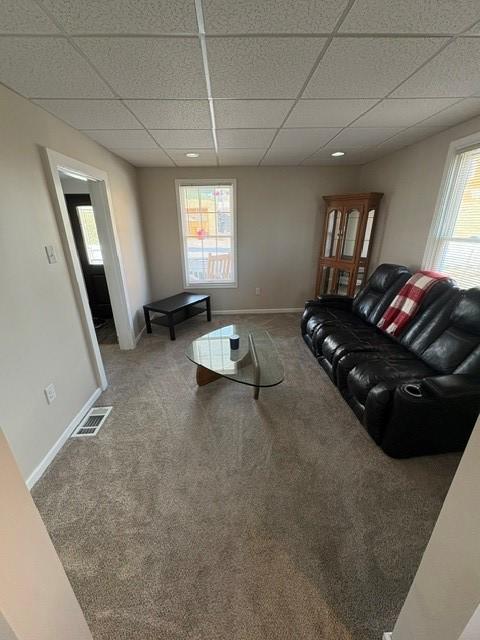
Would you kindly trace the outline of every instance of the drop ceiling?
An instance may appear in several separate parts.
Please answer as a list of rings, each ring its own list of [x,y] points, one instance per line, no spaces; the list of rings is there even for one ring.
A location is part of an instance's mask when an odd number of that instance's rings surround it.
[[[362,164],[480,114],[480,0],[2,0],[0,7],[0,82],[137,166],[320,165]],[[337,149],[346,152],[341,158],[330,156]],[[198,153],[198,158],[186,157],[187,152]]]

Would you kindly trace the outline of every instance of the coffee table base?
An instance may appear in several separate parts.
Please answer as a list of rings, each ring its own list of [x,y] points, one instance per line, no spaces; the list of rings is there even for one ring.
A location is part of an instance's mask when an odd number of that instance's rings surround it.
[[[197,365],[196,376],[196,381],[198,386],[204,386],[222,377],[221,375],[215,372],[200,365]],[[259,395],[260,387],[254,387],[254,398],[258,399]]]
[[[203,386],[212,382],[222,377],[221,375],[215,372],[200,365],[197,365],[196,377],[196,381],[198,386]]]

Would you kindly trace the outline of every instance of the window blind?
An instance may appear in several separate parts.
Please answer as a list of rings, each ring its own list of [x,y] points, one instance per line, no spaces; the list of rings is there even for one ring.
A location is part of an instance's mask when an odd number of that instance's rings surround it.
[[[459,153],[456,157],[452,175],[433,238],[433,249],[430,267],[452,277],[462,288],[468,288],[480,285],[480,148]]]

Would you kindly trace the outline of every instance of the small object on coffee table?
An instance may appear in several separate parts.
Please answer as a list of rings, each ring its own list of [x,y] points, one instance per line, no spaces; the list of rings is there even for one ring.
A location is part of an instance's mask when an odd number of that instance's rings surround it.
[[[239,348],[239,344],[240,336],[236,334],[234,334],[229,337],[230,342],[230,348],[233,350],[238,350]]]
[[[230,325],[208,333],[193,341],[186,350],[186,356],[197,365],[196,380],[199,387],[208,384],[221,377],[254,387],[254,398],[258,400],[260,387],[270,387],[280,384],[284,378],[284,369],[274,342],[268,332],[260,327],[240,325]],[[230,348],[230,338],[235,335],[239,335],[239,348],[234,350]]]
[[[184,292],[143,306],[147,333],[152,333],[152,323],[168,327],[170,332],[170,339],[175,341],[175,325],[194,316],[206,311],[207,317],[207,321],[211,321],[210,295],[198,295]],[[150,312],[160,313],[164,315],[151,318],[150,316]],[[195,305],[205,302],[206,307],[199,307]]]

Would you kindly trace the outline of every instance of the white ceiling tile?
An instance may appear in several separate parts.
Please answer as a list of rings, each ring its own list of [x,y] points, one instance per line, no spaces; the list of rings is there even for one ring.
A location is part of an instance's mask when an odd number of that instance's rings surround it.
[[[431,61],[416,73],[393,93],[393,97],[468,97],[480,89],[480,38],[461,38],[452,42]]]
[[[114,153],[123,158],[135,166],[140,166],[138,167],[146,166],[161,167],[174,166],[174,164],[165,152],[158,148],[154,149],[115,149]]]
[[[122,98],[206,98],[206,89],[200,47],[198,38],[145,38],[137,37],[81,38],[74,39],[106,80]]]
[[[189,33],[197,32],[197,27],[194,1],[188,0],[42,0],[44,5],[68,33],[75,34],[118,34],[122,33],[135,34]]]
[[[35,103],[41,106],[51,113],[77,129],[140,129],[143,127],[130,112],[117,100],[89,100],[61,99],[59,100],[36,100]]]
[[[334,38],[318,68],[307,86],[303,97],[314,98],[379,98],[383,97],[413,72],[442,46],[446,39],[442,38]]]
[[[395,33],[457,33],[465,29],[475,21],[480,19],[480,6],[477,0],[357,0],[340,27],[340,32]]]
[[[84,133],[102,145],[110,149],[148,149],[157,147],[154,141],[145,130],[93,130],[95,131],[85,130]]]
[[[219,164],[222,166],[234,166],[257,165],[263,156],[265,152],[263,149],[224,149],[219,151]]]
[[[165,149],[182,149],[189,150],[193,148],[202,149],[214,149],[213,139],[211,130],[197,130],[150,130],[150,132],[157,142]]]
[[[308,128],[300,129],[296,128],[294,129],[282,129],[278,134],[272,146],[273,150],[289,149],[293,151],[312,153],[329,142],[340,130],[339,128]]]
[[[325,38],[279,37],[264,37],[230,38],[207,38],[208,55],[213,97],[218,98],[295,98],[302,86],[325,42]]]
[[[395,147],[399,148],[402,146],[406,146],[417,142],[421,140],[436,134],[445,129],[445,127],[439,126],[419,126],[417,127],[412,127],[401,132],[393,137],[384,144],[387,145],[392,149]]]
[[[48,37],[2,37],[0,41],[0,81],[26,97],[49,98],[113,97],[111,91],[79,53],[64,38]]]
[[[426,126],[443,126],[448,127],[480,115],[480,98],[468,98],[456,103],[452,106],[437,114],[429,118],[422,124]]]
[[[264,0],[260,2],[256,0],[203,0],[206,29],[207,33],[223,34],[254,33],[324,33],[332,31],[347,4],[347,0],[294,0]]]
[[[126,100],[125,103],[147,128],[158,129],[205,129],[210,128],[211,124],[208,102],[205,100]]]
[[[53,22],[38,6],[33,0],[3,0],[0,3],[0,33],[5,34],[47,34],[58,33],[59,31]]]
[[[308,99],[304,99],[299,101],[292,111],[285,124],[286,127],[343,127],[347,125],[375,104],[378,101],[374,99],[330,100],[326,99],[322,100]]]
[[[322,149],[305,160],[301,165],[308,166],[340,166],[364,164],[374,158],[376,154],[375,150],[373,149],[360,150],[356,149],[345,150],[345,155],[340,157],[331,157],[331,150]]]
[[[214,106],[217,127],[222,128],[269,128],[273,127],[277,128],[281,125],[289,110],[294,103],[294,100],[215,100]]]
[[[269,150],[261,164],[264,165],[273,165],[286,166],[299,165],[310,154],[296,150],[291,150],[283,148],[277,149],[272,149]]]
[[[398,133],[402,128],[385,127],[371,128],[359,128],[347,128],[343,130],[330,142],[325,146],[329,149],[335,149],[345,151],[345,149],[358,149],[370,146],[377,145]]]
[[[192,149],[188,151],[199,153],[199,158],[188,158],[186,155],[186,150],[182,149],[169,149],[168,154],[175,162],[179,166],[185,167],[188,166],[197,166],[201,167],[206,166],[216,166],[217,164],[215,152],[211,150],[197,149]]]
[[[383,101],[357,120],[352,126],[357,127],[405,127],[413,125],[438,112],[454,103],[457,99],[445,98],[435,98],[431,99],[426,98],[422,99],[388,99]]]
[[[266,149],[270,144],[277,129],[217,129],[217,140],[220,149],[226,149],[230,148],[235,149]]]

